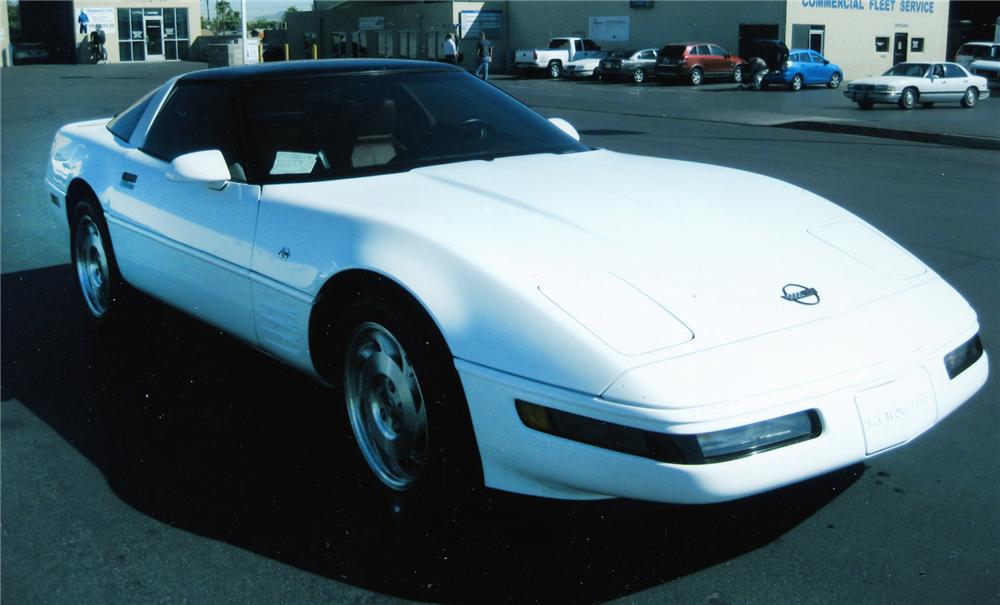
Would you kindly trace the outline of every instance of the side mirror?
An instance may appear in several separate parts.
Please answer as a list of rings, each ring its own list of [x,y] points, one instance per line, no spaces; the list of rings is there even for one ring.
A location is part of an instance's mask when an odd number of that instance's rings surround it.
[[[728,59],[732,56],[731,55],[730,53],[726,53],[722,56],[724,56],[724,58]]]
[[[567,121],[561,118],[549,118],[549,121],[555,126],[578,142],[581,140],[580,136],[576,129]]]
[[[177,157],[171,162],[166,178],[170,181],[203,183],[214,189],[222,189],[232,176],[227,163],[221,151],[214,149],[187,153]]]
[[[823,61],[824,66],[825,65],[829,65],[830,61],[825,59]]]

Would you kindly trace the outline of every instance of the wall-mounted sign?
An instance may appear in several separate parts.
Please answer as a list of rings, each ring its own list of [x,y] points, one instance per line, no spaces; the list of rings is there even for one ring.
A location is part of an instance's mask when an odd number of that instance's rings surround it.
[[[481,31],[485,31],[488,37],[492,37],[498,35],[502,29],[502,10],[468,10],[459,12],[459,30],[461,38],[479,38]]]
[[[358,22],[358,31],[380,31],[384,29],[384,22],[385,20],[383,16],[376,16],[372,17],[359,17]]]
[[[628,15],[620,17],[589,17],[588,25],[589,27],[589,37],[596,41],[629,41],[629,35],[630,24]]]
[[[90,32],[96,29],[99,24],[100,29],[107,33],[114,33],[116,30],[117,21],[115,8],[85,8],[81,10],[88,16]]]

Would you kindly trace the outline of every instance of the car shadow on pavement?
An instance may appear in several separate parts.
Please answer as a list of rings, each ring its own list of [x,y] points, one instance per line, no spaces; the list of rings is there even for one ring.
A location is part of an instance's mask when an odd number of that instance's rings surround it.
[[[367,493],[359,458],[330,390],[194,320],[151,301],[141,301],[127,323],[111,332],[92,327],[77,304],[69,265],[2,275],[2,397],[20,401],[100,470],[122,502],[159,522],[271,558],[335,581],[402,598],[446,602],[599,602],[628,595],[723,562],[771,543],[823,507],[862,475],[861,465],[765,495],[717,506],[668,506],[619,501],[575,504],[486,492],[472,505],[458,508],[443,522],[421,530],[399,529],[386,505]]]

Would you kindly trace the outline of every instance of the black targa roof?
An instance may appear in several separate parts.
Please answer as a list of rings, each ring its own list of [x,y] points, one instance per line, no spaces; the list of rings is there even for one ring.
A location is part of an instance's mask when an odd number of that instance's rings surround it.
[[[324,59],[322,60],[300,60],[218,68],[195,71],[183,76],[180,81],[242,81],[265,80],[352,73],[407,72],[463,71],[460,67],[444,63],[432,61],[392,59]]]

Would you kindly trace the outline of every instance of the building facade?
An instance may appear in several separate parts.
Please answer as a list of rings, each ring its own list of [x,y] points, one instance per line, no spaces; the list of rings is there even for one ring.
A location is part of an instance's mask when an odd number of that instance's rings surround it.
[[[474,65],[475,41],[481,28],[496,45],[494,69],[505,69],[515,49],[544,47],[552,36],[589,36],[604,48],[661,48],[665,43],[700,41],[716,43],[733,53],[744,56],[755,39],[780,39],[793,48],[814,48],[842,66],[848,79],[881,73],[900,60],[945,60],[950,2],[944,0],[664,0],[653,1],[597,0],[582,2],[567,0],[533,1],[454,2],[448,1],[400,2],[317,2],[315,6],[327,9],[294,14],[287,24],[291,58],[311,58],[314,44],[318,57],[373,56],[436,59],[444,37],[449,31],[458,34],[466,68]]]
[[[201,31],[201,2],[197,0],[74,0],[73,5],[77,25],[75,29],[77,45],[82,51],[81,62],[85,62],[89,54],[89,34],[99,26],[105,34],[105,46],[108,62],[146,62],[187,60],[190,56],[190,46]],[[81,13],[88,16],[87,33],[79,22]]]

